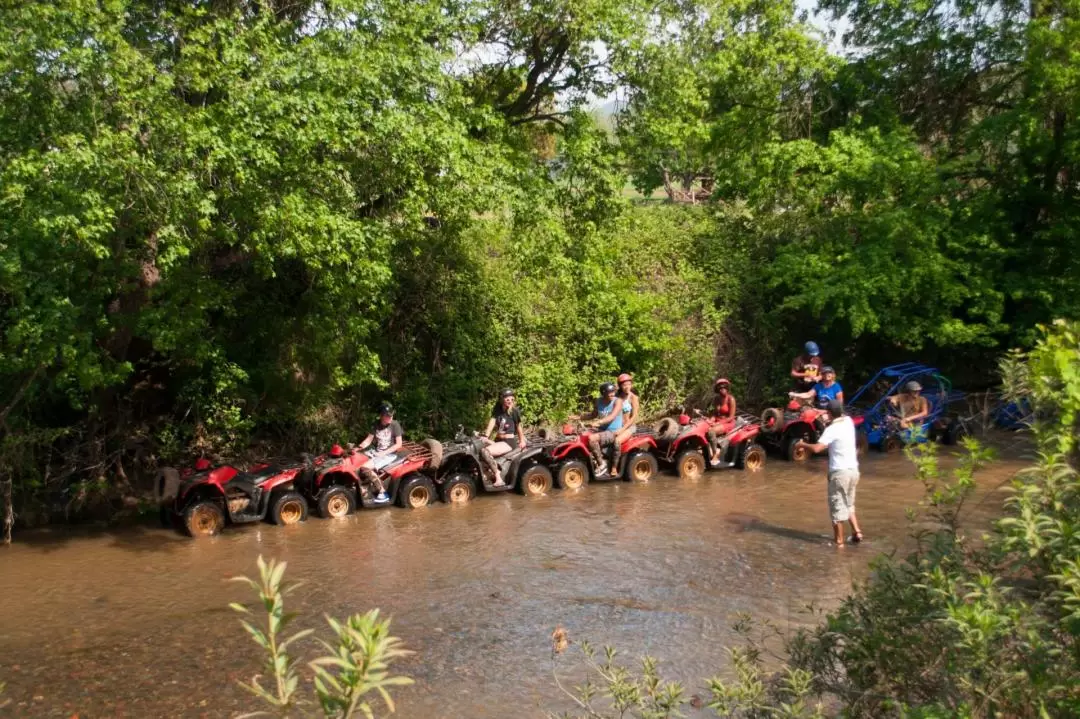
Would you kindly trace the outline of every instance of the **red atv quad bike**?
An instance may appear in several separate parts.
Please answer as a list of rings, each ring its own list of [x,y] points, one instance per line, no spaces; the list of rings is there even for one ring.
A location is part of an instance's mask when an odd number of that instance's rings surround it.
[[[752,471],[760,470],[764,466],[766,457],[764,448],[754,442],[761,428],[756,418],[743,414],[732,420],[719,420],[707,417],[700,417],[693,420],[684,413],[675,418],[664,418],[659,424],[655,433],[660,461],[673,465],[681,479],[699,479],[710,466],[707,460],[710,454],[708,434],[712,429],[720,440],[727,439],[727,448],[721,460],[721,467],[735,467]]]
[[[828,411],[803,404],[793,399],[784,410],[777,408],[769,408],[764,411],[761,419],[762,443],[766,448],[774,450],[790,461],[801,462],[812,456],[808,448],[798,444],[800,440],[807,443],[816,443],[828,423]],[[866,446],[866,435],[862,432],[856,432],[859,454],[864,453]],[[864,419],[861,415],[851,415],[856,427],[860,426]]]
[[[431,503],[436,496],[435,487],[430,477],[422,473],[440,461],[441,444],[433,440],[425,440],[421,443],[403,442],[394,462],[376,471],[387,493],[388,501],[379,502],[369,483],[365,480],[361,470],[372,462],[371,457],[364,451],[351,445],[345,448],[335,444],[329,453],[313,459],[313,470],[302,484],[303,491],[316,506],[320,517],[337,518],[347,516],[359,507],[369,508],[387,506],[396,503],[403,508],[418,509]]]
[[[621,478],[627,481],[648,481],[658,472],[658,463],[655,455],[656,441],[652,431],[647,428],[639,428],[621,444],[618,466],[611,467],[612,446],[605,448],[606,459],[609,465],[609,472],[598,476],[589,447],[589,439],[596,431],[579,424],[566,423],[562,428],[562,435],[546,454],[545,461],[551,466],[557,486],[563,489],[574,489],[581,488],[590,481],[601,481]]]
[[[228,524],[237,524],[265,520],[281,525],[293,524],[306,520],[308,513],[308,503],[296,487],[300,477],[311,465],[308,457],[301,460],[275,460],[254,465],[245,472],[227,464],[212,467],[208,461],[200,460],[193,469],[180,470],[165,468],[159,473],[155,487],[163,522],[171,526],[180,526],[192,537],[215,536]]]
[[[542,496],[551,490],[553,482],[552,474],[541,460],[544,453],[556,441],[548,430],[526,433],[526,446],[494,458],[505,484],[496,487],[493,477],[485,470],[481,456],[486,443],[476,432],[469,433],[460,425],[454,439],[440,446],[441,461],[435,474],[435,481],[443,501],[449,504],[463,504],[475,498],[479,492],[496,493],[516,489],[522,494],[528,496]]]

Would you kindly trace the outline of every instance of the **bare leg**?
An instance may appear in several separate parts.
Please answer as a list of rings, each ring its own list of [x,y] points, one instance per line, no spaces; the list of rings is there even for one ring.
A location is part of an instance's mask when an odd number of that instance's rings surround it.
[[[497,463],[488,448],[483,448],[480,453],[481,459],[494,481],[494,485],[500,485],[503,483]]]
[[[861,529],[858,523],[856,515],[854,511],[851,511],[849,518],[849,522],[851,527],[853,538],[853,542],[858,542],[862,541],[862,534]]]
[[[844,546],[845,543],[843,529],[844,529],[843,522],[833,523],[833,533],[834,545],[840,547]]]
[[[364,466],[360,471],[365,479],[372,487],[377,494],[381,494],[386,491],[382,482],[379,478],[376,472]]]

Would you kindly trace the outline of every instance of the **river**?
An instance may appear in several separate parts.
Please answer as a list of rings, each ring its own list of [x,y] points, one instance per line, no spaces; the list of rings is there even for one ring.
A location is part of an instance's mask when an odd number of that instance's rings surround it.
[[[226,581],[236,574],[254,575],[257,555],[288,561],[287,578],[304,583],[287,602],[302,614],[296,627],[314,627],[326,635],[322,615],[342,616],[376,607],[393,616],[393,630],[416,654],[397,666],[417,683],[396,692],[399,717],[542,717],[545,709],[565,709],[551,680],[550,637],[553,627],[563,625],[573,639],[616,645],[629,660],[646,652],[662,660],[662,672],[694,689],[725,665],[725,645],[736,639],[730,625],[738,611],[790,628],[810,621],[805,606],[835,607],[875,554],[907,543],[905,509],[918,503],[922,489],[905,457],[872,454],[865,458],[857,505],[867,544],[830,548],[822,458],[797,466],[772,457],[763,473],[715,472],[694,483],[663,474],[648,484],[596,483],[575,494],[482,496],[468,505],[364,511],[339,521],[312,520],[287,529],[265,525],[231,528],[218,538],[196,541],[150,527],[101,532],[64,529],[25,533],[0,554],[0,679],[7,683],[8,715],[23,717],[227,717],[259,707],[235,683],[259,671],[261,657],[226,604],[253,599],[245,585]],[[1001,486],[1022,463],[1013,457],[982,473],[968,522],[984,526],[1000,508]],[[300,652],[308,658],[316,649],[307,643]]]

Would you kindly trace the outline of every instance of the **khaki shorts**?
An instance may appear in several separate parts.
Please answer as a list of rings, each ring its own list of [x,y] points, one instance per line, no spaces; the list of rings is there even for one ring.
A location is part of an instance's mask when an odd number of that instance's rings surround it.
[[[839,470],[834,472],[830,472],[828,476],[828,501],[832,523],[848,521],[855,508],[856,487],[859,480],[859,470]]]

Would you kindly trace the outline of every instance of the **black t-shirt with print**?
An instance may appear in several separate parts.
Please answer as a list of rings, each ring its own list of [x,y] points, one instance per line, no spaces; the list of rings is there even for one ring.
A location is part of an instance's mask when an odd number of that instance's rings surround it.
[[[388,449],[393,446],[397,439],[403,435],[400,424],[395,420],[386,425],[382,424],[381,420],[376,420],[371,428],[370,432],[374,437],[375,450],[379,451],[383,451]]]
[[[520,410],[516,407],[514,407],[508,412],[501,408],[492,416],[495,420],[495,427],[497,436],[510,435],[516,434],[517,428],[521,422],[521,415]]]

